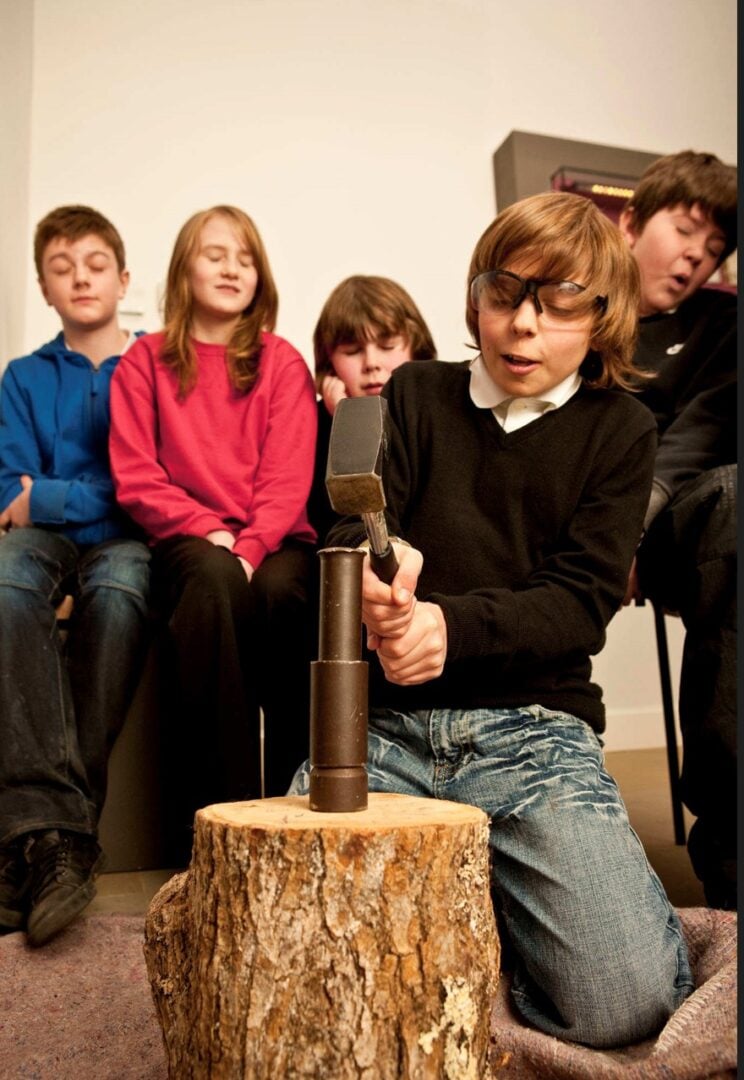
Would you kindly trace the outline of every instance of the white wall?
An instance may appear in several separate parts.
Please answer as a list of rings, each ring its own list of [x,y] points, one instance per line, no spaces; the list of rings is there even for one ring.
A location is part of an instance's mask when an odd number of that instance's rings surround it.
[[[157,298],[176,231],[190,213],[218,202],[236,202],[255,218],[267,246],[281,296],[279,330],[309,358],[312,328],[329,289],[350,272],[380,273],[402,281],[420,305],[444,360],[466,356],[463,295],[468,258],[476,240],[495,213],[491,155],[512,129],[665,153],[691,146],[736,161],[736,0],[473,0],[127,0],[34,0],[28,237],[34,222],[54,206],[70,201],[90,203],[112,218],[124,234],[132,277],[130,299],[143,316],[125,316],[126,325],[158,327]],[[649,737],[648,715],[659,716],[653,637],[646,640],[651,611],[623,611],[610,627],[610,644],[596,666],[608,690],[611,746],[625,738],[663,743],[663,729]],[[30,348],[55,333],[55,319],[40,300],[27,257],[25,317],[10,354]],[[2,0],[4,20],[13,2]]]
[[[25,339],[25,308],[27,285],[26,269],[29,263],[29,222],[28,217],[32,81],[33,63],[33,4],[20,4],[15,0],[0,0],[0,148],[0,219],[2,223],[0,251],[0,372],[8,357],[16,353]]]
[[[607,727],[604,739],[607,751],[665,746],[665,734],[662,709],[653,610],[649,603],[642,607],[627,607],[618,612],[608,627],[606,646],[593,663],[593,680],[603,688],[607,717]],[[666,624],[670,664],[676,713],[680,665],[684,636],[680,618],[666,617]]]
[[[89,201],[115,220],[127,242],[134,300],[142,303],[146,328],[157,325],[156,295],[178,227],[194,210],[222,201],[235,202],[253,215],[264,238],[281,291],[280,331],[309,356],[312,328],[325,296],[342,277],[354,271],[386,274],[400,280],[419,302],[444,359],[464,356],[463,282],[473,244],[496,212],[490,157],[512,128],[667,153],[690,145],[735,161],[735,0],[518,0],[183,0],[35,0],[34,66],[29,203],[32,222],[62,201]],[[29,271],[25,347],[55,329]]]

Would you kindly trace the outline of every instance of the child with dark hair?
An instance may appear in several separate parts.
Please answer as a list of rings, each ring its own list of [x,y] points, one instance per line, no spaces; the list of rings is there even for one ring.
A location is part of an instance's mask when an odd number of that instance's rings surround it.
[[[318,437],[313,485],[308,510],[321,542],[336,519],[329,502],[325,485],[325,475],[332,418],[336,405],[342,398],[380,394],[395,369],[408,361],[436,359],[436,351],[431,334],[418,308],[408,293],[395,281],[382,276],[354,275],[342,281],[332,292],[324,304],[313,334],[316,388],[321,397],[318,407]]]
[[[104,862],[96,832],[105,797],[108,759],[138,680],[146,643],[150,556],[134,525],[116,504],[108,459],[109,384],[120,357],[134,337],[119,327],[117,306],[129,283],[122,240],[114,226],[94,208],[75,205],[54,209],[37,225],[34,248],[39,284],[47,303],[55,309],[63,325],[59,336],[30,355],[11,362],[3,376],[0,404],[0,526],[7,531],[0,544],[0,930],[27,928],[29,944],[41,946],[85,908],[95,894],[94,880]],[[54,610],[67,594],[74,598],[66,641],[61,638]]]
[[[737,908],[736,644],[737,640],[736,572],[737,400],[737,299],[728,292],[703,286],[736,246],[737,208],[737,172],[714,155],[687,150],[661,158],[646,169],[619,223],[641,273],[639,341],[635,359],[639,368],[655,377],[642,384],[640,398],[655,414],[659,431],[653,485],[645,517],[645,535],[632,568],[624,602],[644,595],[681,615],[686,631],[680,686],[679,711],[683,742],[682,797],[697,819],[690,830],[687,849],[711,907]]]
[[[217,206],[193,215],[180,230],[171,258],[166,285],[164,331],[140,339],[127,356],[112,385],[111,459],[118,499],[148,535],[153,545],[154,580],[166,622],[163,646],[164,710],[170,721],[170,800],[178,850],[187,857],[194,810],[211,802],[257,797],[261,791],[259,706],[265,711],[264,792],[283,795],[300,758],[308,722],[305,626],[308,582],[313,569],[315,535],[306,514],[315,448],[316,409],[311,375],[301,355],[286,341],[273,333],[279,303],[266,252],[253,220],[237,207]],[[293,642],[281,636],[294,628],[300,640]]]
[[[650,488],[655,440],[653,416],[621,388],[632,379],[639,283],[637,269],[615,226],[586,198],[553,192],[523,200],[501,213],[476,244],[468,277],[466,318],[479,353],[470,363],[403,364],[385,387],[390,423],[390,457],[385,469],[386,517],[400,566],[390,587],[376,578],[365,560],[362,611],[370,656],[369,789],[448,799],[480,806],[490,817],[493,900],[514,955],[512,998],[525,1019],[557,1037],[603,1048],[633,1042],[655,1033],[693,988],[681,926],[630,825],[618,788],[604,768],[600,735],[606,725],[600,688],[591,681],[591,656],[602,648],[607,624],[620,604]],[[353,546],[365,542],[360,520],[344,519],[330,531],[329,543]],[[309,789],[306,766],[294,777],[293,792]]]

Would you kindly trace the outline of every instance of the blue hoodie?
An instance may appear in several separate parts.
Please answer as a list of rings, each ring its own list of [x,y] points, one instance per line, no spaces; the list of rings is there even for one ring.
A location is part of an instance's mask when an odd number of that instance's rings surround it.
[[[0,386],[0,509],[5,509],[22,490],[19,477],[25,473],[32,478],[30,512],[33,525],[58,531],[77,544],[88,545],[119,537],[138,535],[133,524],[116,504],[110,470],[108,444],[110,422],[109,385],[119,357],[109,357],[97,369],[86,357],[66,349],[62,332],[55,339],[29,355],[12,361],[7,367]]]

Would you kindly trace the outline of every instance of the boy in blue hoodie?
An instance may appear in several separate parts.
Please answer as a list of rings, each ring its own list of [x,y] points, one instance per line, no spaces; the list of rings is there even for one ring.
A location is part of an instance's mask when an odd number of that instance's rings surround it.
[[[54,340],[7,366],[0,391],[0,638],[0,931],[27,928],[29,944],[41,945],[67,925],[92,900],[103,857],[97,841],[97,826],[105,795],[108,756],[125,717],[140,671],[145,649],[149,587],[149,552],[115,502],[108,458],[109,382],[131,336],[119,327],[117,307],[129,284],[123,244],[114,226],[98,212],[85,206],[65,206],[52,211],[36,226],[35,261],[42,294],[60,317],[63,329]],[[55,610],[65,595],[72,595],[74,604],[65,644],[59,636]]]

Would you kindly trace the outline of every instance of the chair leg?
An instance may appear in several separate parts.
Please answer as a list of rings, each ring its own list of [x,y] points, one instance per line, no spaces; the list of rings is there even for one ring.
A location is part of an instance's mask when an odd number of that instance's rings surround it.
[[[263,708],[259,707],[259,727],[260,749],[260,796],[262,799],[266,797],[265,767],[265,717]]]
[[[684,845],[686,841],[686,836],[680,787],[680,772],[676,736],[675,716],[670,671],[667,638],[664,613],[661,605],[653,604],[665,731],[667,755],[672,807],[675,844]]]

